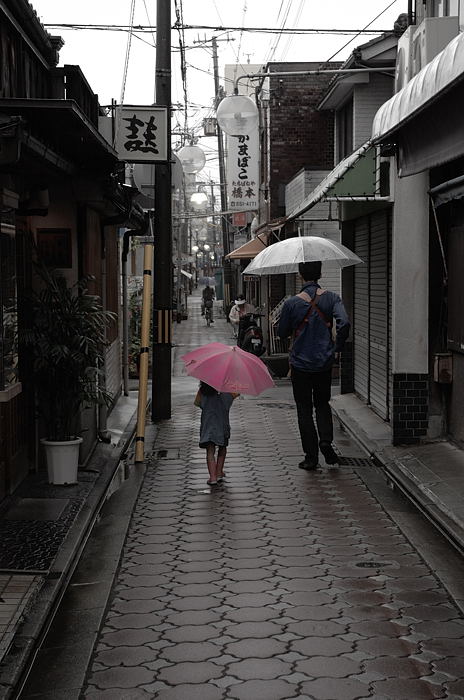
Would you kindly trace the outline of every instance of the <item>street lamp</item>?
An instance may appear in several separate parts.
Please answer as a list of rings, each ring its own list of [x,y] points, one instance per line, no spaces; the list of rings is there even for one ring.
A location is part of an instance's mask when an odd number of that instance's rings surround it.
[[[215,256],[214,252],[211,252],[211,245],[207,243],[202,241],[198,241],[197,244],[193,245],[191,249],[196,258],[197,264],[197,271],[200,267],[203,273],[203,276],[208,276],[212,262],[211,261],[215,260]]]
[[[218,106],[216,115],[220,128],[227,134],[233,136],[239,136],[246,135],[252,132],[257,128],[259,115],[257,107],[255,103],[250,97],[236,94],[224,98]]]
[[[188,174],[193,174],[202,170],[206,163],[206,159],[204,151],[200,147],[193,145],[183,147],[177,152],[177,156],[181,162],[184,172]]]
[[[208,202],[208,195],[204,192],[200,191],[192,194],[190,198],[190,202],[193,208],[199,210],[204,209]]]

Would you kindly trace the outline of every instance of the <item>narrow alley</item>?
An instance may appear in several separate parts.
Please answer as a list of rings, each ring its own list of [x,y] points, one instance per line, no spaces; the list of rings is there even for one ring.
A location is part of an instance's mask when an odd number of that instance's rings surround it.
[[[249,700],[389,698],[393,699],[464,698],[464,620],[462,611],[464,572],[462,560],[422,517],[396,492],[392,491],[376,467],[344,433],[337,429],[335,445],[345,464],[335,469],[323,464],[316,473],[297,469],[301,454],[296,417],[289,380],[276,380],[276,387],[257,397],[240,397],[231,409],[232,436],[226,462],[226,479],[223,487],[209,489],[203,449],[198,448],[199,410],[192,404],[198,381],[184,375],[180,356],[191,348],[213,340],[233,343],[231,328],[218,313],[214,326],[207,328],[200,314],[199,297],[192,297],[189,319],[175,328],[173,419],[160,423],[154,444],[148,448],[147,470],[131,520],[103,625],[98,634],[83,690],[75,686],[71,669],[53,676],[44,671],[43,657],[38,674],[32,674],[21,698],[73,698],[121,700]],[[40,653],[59,658],[68,643],[62,626],[62,642],[52,635]],[[81,563],[98,551],[98,539]],[[95,604],[88,595],[88,608]]]

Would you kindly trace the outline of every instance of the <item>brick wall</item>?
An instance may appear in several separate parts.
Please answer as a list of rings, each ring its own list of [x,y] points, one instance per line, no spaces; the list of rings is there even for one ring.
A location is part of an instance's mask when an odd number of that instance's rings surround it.
[[[393,375],[393,414],[392,418],[393,438],[393,444],[414,444],[420,442],[422,438],[426,436],[428,424],[429,378],[427,374],[404,373]]]
[[[270,78],[269,125],[268,131],[270,180],[271,220],[285,214],[282,186],[289,182],[301,168],[330,171],[334,166],[333,149],[334,133],[332,112],[317,110],[318,105],[322,99],[333,74],[327,75],[290,76],[281,78]],[[295,71],[319,69],[320,63],[274,63],[267,66],[270,71]],[[327,68],[337,67],[341,64],[327,64]]]

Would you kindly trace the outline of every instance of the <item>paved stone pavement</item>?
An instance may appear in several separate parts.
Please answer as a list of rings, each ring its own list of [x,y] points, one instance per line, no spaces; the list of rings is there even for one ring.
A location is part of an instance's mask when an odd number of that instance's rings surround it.
[[[192,405],[197,382],[183,375],[179,357],[189,346],[218,339],[232,343],[229,325],[217,317],[214,329],[203,329],[197,305],[176,333],[174,419],[161,423],[129,530],[105,624],[101,630],[82,697],[88,700],[132,700],[156,698],[163,700],[249,700],[390,698],[414,700],[464,697],[464,617],[437,577],[365,484],[355,467],[327,468],[309,474],[295,468],[301,456],[296,416],[287,380],[259,397],[240,397],[231,409],[232,437],[226,463],[227,478],[223,487],[208,489],[204,452],[198,448],[199,410]],[[336,434],[337,451],[353,456],[362,456],[342,432]]]

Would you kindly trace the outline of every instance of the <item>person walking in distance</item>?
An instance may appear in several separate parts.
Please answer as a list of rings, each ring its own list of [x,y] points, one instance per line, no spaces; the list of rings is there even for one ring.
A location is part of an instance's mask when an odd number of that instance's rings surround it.
[[[202,412],[201,417],[199,447],[206,449],[206,459],[209,476],[207,484],[211,486],[219,486],[225,477],[224,466],[230,434],[229,413],[233,400],[239,395],[225,392],[219,392],[205,382],[200,382],[200,386],[194,401],[195,405],[201,408]]]
[[[299,272],[304,283],[300,293],[286,300],[283,307],[278,328],[278,335],[282,338],[293,337],[289,358],[293,393],[297,409],[298,423],[302,445],[305,456],[298,466],[306,470],[314,470],[318,467],[319,448],[328,464],[338,464],[338,456],[332,447],[333,435],[333,420],[330,406],[332,365],[342,350],[349,333],[350,325],[346,311],[340,296],[334,292],[322,289],[318,283],[321,273],[321,261],[299,263]],[[336,339],[332,340],[332,326],[335,320],[336,326]],[[313,420],[313,408],[315,408],[317,431]]]
[[[214,322],[213,317],[213,303],[215,296],[215,291],[213,287],[206,285],[202,293],[201,315],[204,315],[206,306],[210,309],[210,318],[212,324]]]

